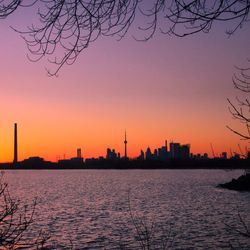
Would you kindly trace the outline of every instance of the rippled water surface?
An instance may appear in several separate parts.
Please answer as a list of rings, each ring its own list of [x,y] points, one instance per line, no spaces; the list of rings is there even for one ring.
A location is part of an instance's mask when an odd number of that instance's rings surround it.
[[[139,249],[138,241],[138,234],[135,229],[135,224],[139,219],[152,231],[152,241],[155,241],[154,245],[159,249],[161,243],[165,242],[173,247],[171,249],[230,249],[230,244],[239,249],[250,247],[250,240],[246,239],[235,233],[228,225],[234,228],[241,229],[241,225],[238,214],[248,223],[250,223],[249,209],[250,205],[250,193],[232,191],[216,188],[217,184],[225,182],[241,175],[243,171],[203,170],[74,170],[36,171],[5,171],[5,181],[8,182],[11,195],[20,199],[28,205],[37,196],[38,204],[36,211],[36,221],[33,232],[42,228],[51,233],[51,248],[58,249],[69,248],[72,243],[75,249],[119,249],[122,245],[126,245],[128,249]],[[141,223],[138,227],[143,228]]]

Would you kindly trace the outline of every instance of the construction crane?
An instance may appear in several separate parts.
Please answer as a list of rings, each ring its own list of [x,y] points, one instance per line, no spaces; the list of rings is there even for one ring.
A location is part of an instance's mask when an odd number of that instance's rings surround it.
[[[244,157],[244,154],[241,148],[240,144],[238,144],[239,151],[242,157]]]
[[[213,158],[215,158],[215,155],[212,143],[210,143],[211,150],[212,152]]]
[[[232,159],[233,157],[233,155],[231,147],[230,149],[230,155]]]

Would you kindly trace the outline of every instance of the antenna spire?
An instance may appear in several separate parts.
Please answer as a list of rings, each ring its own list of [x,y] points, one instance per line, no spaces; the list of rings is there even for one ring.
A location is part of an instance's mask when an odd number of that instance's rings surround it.
[[[124,145],[124,149],[125,153],[124,154],[124,158],[127,159],[127,142],[126,129],[125,130],[125,136]]]

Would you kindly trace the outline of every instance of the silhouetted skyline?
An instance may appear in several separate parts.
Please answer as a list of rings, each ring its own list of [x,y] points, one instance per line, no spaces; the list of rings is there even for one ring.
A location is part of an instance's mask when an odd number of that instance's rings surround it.
[[[153,161],[157,160],[158,161],[165,162],[171,160],[178,160],[201,159],[205,160],[209,159],[209,158],[207,153],[201,154],[195,154],[191,153],[191,144],[182,144],[178,142],[170,141],[169,146],[167,140],[165,140],[165,144],[157,148],[151,150],[149,145],[146,150],[141,149],[137,157],[130,157],[127,153],[127,143],[128,145],[127,136],[127,132],[125,129],[124,140],[124,155],[121,155],[121,153],[116,151],[116,149],[106,148],[106,156],[100,155],[96,158],[92,156],[89,158],[85,157],[86,160],[94,160],[101,161],[105,159],[109,161],[124,160]],[[82,153],[82,148],[76,148],[76,154],[72,157],[66,158],[65,153],[62,159],[59,156],[58,163],[63,165],[78,164],[84,164],[84,156]],[[19,163],[18,158],[17,123],[14,123],[14,147],[13,154],[14,156],[13,165],[17,165]],[[39,156],[29,156],[28,159],[24,159],[24,161],[31,162],[42,162],[45,160]],[[228,159],[227,152],[223,152],[218,156],[215,155],[213,150],[213,159]],[[243,157],[242,155],[235,153],[233,155],[231,151],[230,159],[239,159]],[[245,156],[249,158],[250,151],[248,151]]]

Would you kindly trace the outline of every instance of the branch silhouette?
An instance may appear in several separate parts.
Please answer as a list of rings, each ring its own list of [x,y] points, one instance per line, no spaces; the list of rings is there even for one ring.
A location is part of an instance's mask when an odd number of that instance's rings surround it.
[[[56,75],[64,64],[72,65],[75,61],[81,52],[100,37],[105,36],[114,36],[119,40],[123,38],[128,32],[131,26],[140,22],[140,17],[144,18],[143,24],[139,24],[138,29],[143,35],[143,39],[135,37],[138,40],[146,41],[152,38],[157,31],[166,34],[182,37],[201,32],[206,33],[210,31],[214,22],[231,22],[230,29],[226,31],[228,35],[232,34],[243,26],[249,19],[249,12],[250,4],[249,0],[244,0],[240,1],[234,0],[171,0],[167,1],[161,0],[154,0],[150,1],[142,0],[89,0],[85,1],[81,0],[32,0],[28,2],[23,0],[0,0],[0,19],[4,19],[11,15],[18,9],[26,8],[37,9],[37,17],[36,24],[32,24],[25,30],[21,30],[13,29],[20,33],[27,45],[29,52],[29,60],[36,61],[44,57],[49,58],[48,60],[57,66],[53,71],[48,70],[48,75]],[[52,55],[54,59],[50,59]]]
[[[0,175],[0,249],[18,249],[22,248],[43,249],[44,246],[49,238],[49,235],[44,233],[41,231],[37,237],[32,239],[26,235],[29,231],[31,226],[34,221],[34,214],[36,206],[36,200],[34,200],[33,204],[29,206],[22,206],[18,200],[11,198],[10,194],[8,190],[8,185],[3,180],[3,172]]]
[[[250,141],[250,102],[248,98],[248,97],[241,99],[237,97],[236,98],[236,104],[235,104],[228,99],[227,100],[229,104],[229,110],[233,118],[237,120],[244,125],[245,129],[245,131],[244,132],[240,132],[234,129],[229,126],[227,126],[228,129],[239,136],[240,136],[241,139],[245,140]],[[249,95],[250,93],[250,68],[237,68],[239,72],[239,74],[235,74],[233,77],[233,83],[235,88],[240,91],[244,93]]]

